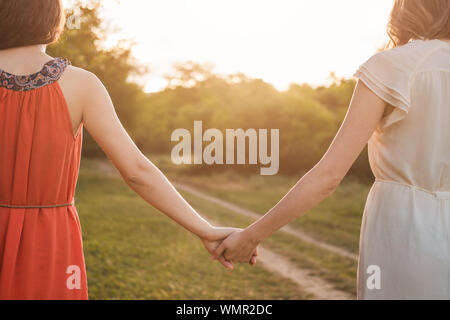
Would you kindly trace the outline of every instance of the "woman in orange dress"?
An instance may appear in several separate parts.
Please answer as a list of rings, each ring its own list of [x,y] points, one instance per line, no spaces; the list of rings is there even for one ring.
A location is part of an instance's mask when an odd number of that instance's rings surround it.
[[[82,144],[83,126],[87,128],[112,161],[130,187],[149,203],[199,237],[210,252],[219,245],[221,241],[236,230],[229,228],[215,228],[199,216],[180,195],[160,171],[141,153],[127,134],[117,117],[107,91],[95,75],[72,66],[67,59],[50,57],[45,53],[46,45],[57,40],[64,26],[64,12],[60,0],[0,0],[0,114],[0,299],[87,299],[88,295],[86,273],[80,224],[74,201]],[[221,263],[228,268],[233,268],[231,263],[222,258]]]

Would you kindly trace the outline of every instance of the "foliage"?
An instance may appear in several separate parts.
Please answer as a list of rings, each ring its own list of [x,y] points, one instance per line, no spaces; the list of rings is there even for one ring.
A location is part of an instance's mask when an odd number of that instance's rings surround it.
[[[59,43],[48,48],[51,55],[69,57],[74,65],[88,70],[96,74],[104,83],[111,95],[119,116],[129,133],[144,152],[151,154],[158,153],[169,154],[175,144],[170,141],[172,130],[179,128],[186,128],[192,132],[194,120],[203,120],[203,129],[216,128],[221,130],[242,128],[269,129],[280,129],[280,172],[286,174],[303,172],[311,168],[321,157],[331,142],[343,119],[355,86],[355,80],[338,79],[332,74],[333,84],[316,88],[306,84],[292,84],[287,91],[279,91],[263,80],[250,78],[242,74],[226,75],[215,74],[210,65],[199,65],[192,61],[175,65],[173,74],[167,76],[168,85],[165,90],[151,94],[146,94],[141,86],[132,81],[145,70],[134,61],[132,55],[132,43],[121,42],[111,49],[105,49],[103,43],[110,31],[104,25],[99,17],[100,6],[96,3],[80,8],[83,18],[81,30],[67,30]],[[353,173],[365,179],[371,175],[365,152],[352,169]],[[85,143],[84,155],[97,156],[101,154],[92,139],[86,138]],[[234,166],[232,170],[252,171],[259,170],[259,166]],[[224,166],[218,167],[192,166],[191,170],[222,170]]]
[[[110,32],[99,17],[101,6],[99,2],[93,2],[88,5],[82,5],[80,1],[73,6],[79,8],[79,14],[82,18],[81,28],[72,30],[66,29],[60,40],[55,44],[49,47],[47,51],[50,55],[68,58],[74,66],[90,71],[99,77],[109,92],[114,103],[117,112],[123,124],[132,134],[136,124],[135,120],[138,115],[139,107],[147,97],[141,86],[133,82],[129,81],[130,77],[141,74],[145,69],[136,64],[132,55],[132,45],[124,40],[111,49],[105,49],[103,43]],[[99,155],[101,152],[91,138],[87,136],[84,145],[84,155]]]

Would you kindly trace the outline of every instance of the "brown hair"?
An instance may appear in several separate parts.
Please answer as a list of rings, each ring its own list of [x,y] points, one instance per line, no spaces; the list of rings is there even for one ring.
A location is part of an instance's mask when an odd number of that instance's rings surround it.
[[[388,25],[388,34],[391,40],[388,47],[393,47],[403,45],[407,43],[411,40],[420,39],[424,40],[441,39],[450,39],[450,0],[395,0]]]
[[[41,44],[50,44],[57,41],[64,28],[65,20],[65,15],[63,6],[61,0],[0,0],[0,50],[18,47]]]

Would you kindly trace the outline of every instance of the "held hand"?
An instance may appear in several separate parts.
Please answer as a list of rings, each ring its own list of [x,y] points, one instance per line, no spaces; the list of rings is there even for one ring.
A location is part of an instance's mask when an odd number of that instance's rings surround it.
[[[232,234],[237,232],[242,231],[242,229],[232,228],[213,228],[211,233],[208,235],[208,239],[201,239],[205,247],[211,255],[214,252],[226,238]],[[224,256],[221,256],[216,259],[226,268],[232,270],[234,267],[233,262],[226,260]],[[252,259],[245,261],[250,263],[252,266],[256,264],[257,250],[255,250],[254,255],[250,258]]]
[[[210,254],[212,254],[222,242],[225,239],[231,234],[239,230],[235,228],[220,228],[214,227],[205,239],[201,239],[202,243]],[[233,263],[227,261],[223,256],[216,260],[218,260],[226,269],[232,270],[234,267]]]
[[[233,233],[220,244],[214,251],[212,255],[212,259],[217,259],[226,258],[224,259],[233,263],[242,262],[250,262],[251,265],[254,265],[254,260],[258,253],[257,251],[258,243],[250,238],[248,234],[245,230],[240,230]]]
[[[216,248],[220,245],[222,241],[213,241],[201,239],[204,246],[210,254],[212,254]],[[233,263],[227,261],[223,256],[218,259],[217,260],[227,269],[232,270],[234,267]]]

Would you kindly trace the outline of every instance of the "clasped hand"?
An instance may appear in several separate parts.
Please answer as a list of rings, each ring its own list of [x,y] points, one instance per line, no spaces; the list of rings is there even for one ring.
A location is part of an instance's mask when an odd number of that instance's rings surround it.
[[[218,260],[225,268],[232,270],[235,263],[248,263],[252,266],[256,264],[256,260],[258,253],[258,243],[252,239],[245,230],[233,228],[214,228],[213,236],[208,240],[202,239],[203,244],[211,255],[211,259]]]

